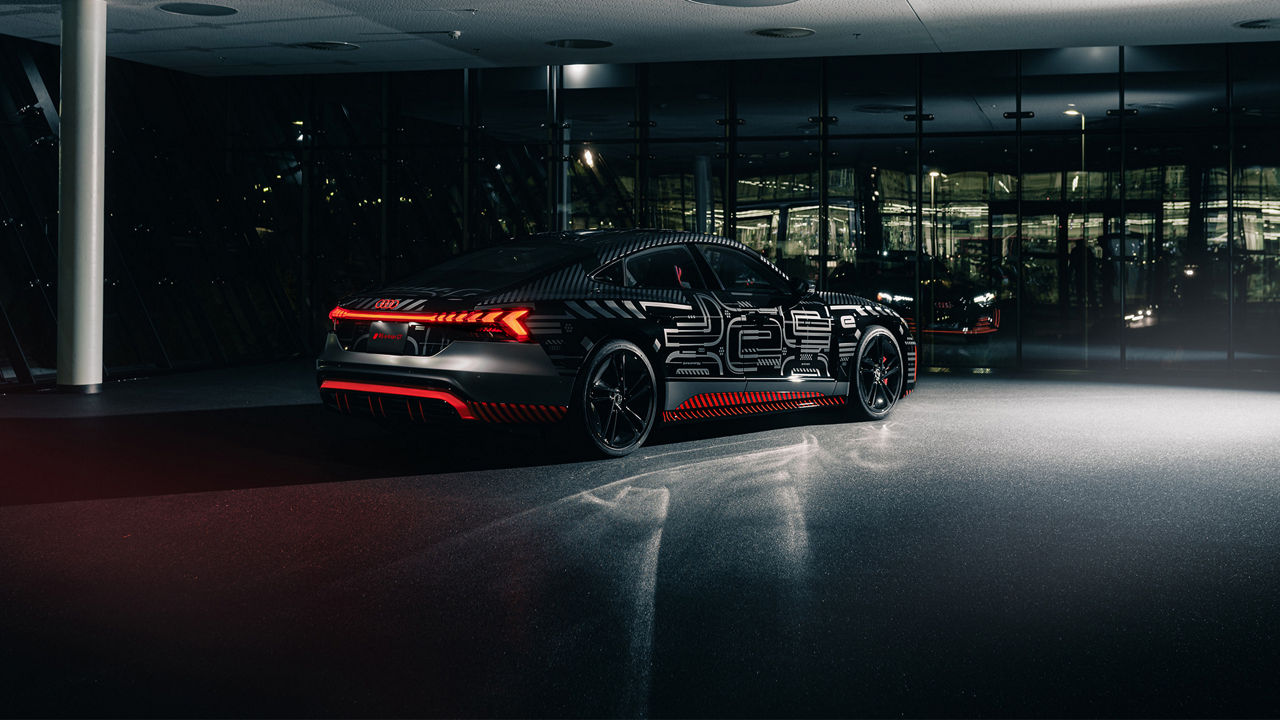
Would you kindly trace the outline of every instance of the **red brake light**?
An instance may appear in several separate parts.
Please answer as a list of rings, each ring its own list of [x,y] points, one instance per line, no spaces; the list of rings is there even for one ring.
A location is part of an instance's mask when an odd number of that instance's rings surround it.
[[[336,325],[341,320],[359,320],[420,323],[429,324],[457,324],[476,325],[501,331],[518,341],[527,341],[530,337],[530,333],[523,320],[531,311],[526,308],[503,309],[466,312],[401,312],[377,310],[355,310],[339,307],[334,308],[329,314],[329,318]]]
[[[499,322],[499,326],[510,335],[519,341],[524,341],[528,339],[530,335],[529,331],[523,322],[524,317],[529,314],[529,310],[525,309],[517,309],[506,312]]]

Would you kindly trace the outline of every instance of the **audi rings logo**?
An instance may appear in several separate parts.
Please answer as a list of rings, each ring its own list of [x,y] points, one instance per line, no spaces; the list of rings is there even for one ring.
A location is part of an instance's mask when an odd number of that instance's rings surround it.
[[[374,304],[374,309],[387,310],[391,310],[396,308],[400,304],[401,300],[397,299],[386,298],[380,299]]]

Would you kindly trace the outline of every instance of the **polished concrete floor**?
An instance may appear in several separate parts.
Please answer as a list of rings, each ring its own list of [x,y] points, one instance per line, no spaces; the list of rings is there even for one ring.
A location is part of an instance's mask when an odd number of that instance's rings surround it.
[[[98,399],[33,393],[0,396],[3,478],[0,495],[0,714],[12,716],[1280,716],[1280,394],[1273,389],[1189,387],[1080,380],[929,375],[886,423],[861,425],[824,412],[663,429],[641,452],[621,460],[579,462],[537,432],[470,429],[387,433],[371,423],[330,415],[317,405],[304,362],[113,384]]]

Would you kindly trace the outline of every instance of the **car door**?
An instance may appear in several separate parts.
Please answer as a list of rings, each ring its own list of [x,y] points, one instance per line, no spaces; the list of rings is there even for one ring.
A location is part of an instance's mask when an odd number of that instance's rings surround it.
[[[685,409],[745,391],[745,376],[729,368],[724,353],[725,320],[709,294],[709,282],[687,244],[679,244],[641,250],[604,270],[614,274],[608,281],[633,290],[672,293],[667,300],[640,300],[639,304],[648,318],[657,323],[661,333],[656,369],[666,380],[665,410]]]
[[[706,262],[716,286],[711,291],[726,317],[726,363],[744,376],[749,393],[834,392],[834,368],[830,366],[831,316],[824,303],[810,293],[797,291],[791,281],[757,257],[732,247],[699,243],[698,252]]]

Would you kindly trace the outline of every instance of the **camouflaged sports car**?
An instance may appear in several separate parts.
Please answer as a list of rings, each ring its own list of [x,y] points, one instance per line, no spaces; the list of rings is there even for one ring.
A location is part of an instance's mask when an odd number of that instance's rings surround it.
[[[318,384],[326,405],[342,412],[418,421],[562,423],[597,453],[621,457],[641,446],[657,423],[844,405],[854,418],[880,420],[916,385],[917,346],[902,318],[884,305],[851,295],[813,291],[809,281],[794,281],[747,246],[733,240],[689,232],[632,230],[541,234],[455,258],[395,284],[345,299],[329,313],[334,327],[317,362]]]

